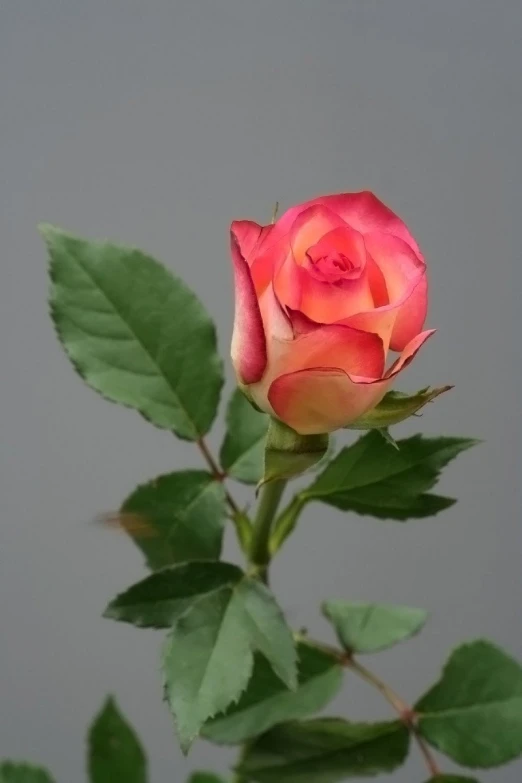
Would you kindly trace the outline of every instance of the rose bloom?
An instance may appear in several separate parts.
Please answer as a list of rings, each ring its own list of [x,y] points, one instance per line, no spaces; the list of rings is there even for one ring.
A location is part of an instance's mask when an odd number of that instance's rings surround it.
[[[418,245],[403,222],[370,191],[319,197],[290,209],[272,225],[262,226],[250,220],[233,221],[231,228],[231,244],[235,283],[235,315],[231,354],[238,381],[244,392],[260,409],[276,417],[301,434],[327,433],[348,425],[378,404],[402,369],[407,366],[433,331],[422,331],[427,309],[426,266]],[[387,369],[388,351],[401,353]]]

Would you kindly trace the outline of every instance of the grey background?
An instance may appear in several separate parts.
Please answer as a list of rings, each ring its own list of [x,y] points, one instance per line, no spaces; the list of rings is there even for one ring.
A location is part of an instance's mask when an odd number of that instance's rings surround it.
[[[144,573],[140,555],[125,538],[87,524],[97,512],[114,508],[138,481],[199,461],[195,449],[150,426],[137,415],[103,401],[77,379],[57,343],[47,313],[45,255],[35,224],[44,219],[89,237],[108,237],[143,247],[164,260],[196,289],[217,322],[222,350],[227,353],[233,311],[226,228],[233,217],[251,217],[267,222],[276,197],[285,206],[323,192],[372,188],[408,222],[428,257],[431,285],[429,324],[440,330],[402,380],[402,389],[453,382],[457,388],[401,432],[458,433],[485,438],[486,444],[463,456],[444,474],[440,492],[460,497],[458,506],[438,518],[404,525],[352,518],[318,506],[309,508],[293,541],[273,567],[273,584],[295,625],[306,623],[315,634],[330,635],[317,607],[324,596],[416,603],[431,610],[432,622],[417,640],[372,660],[373,667],[411,701],[436,678],[448,650],[461,640],[486,635],[521,658],[519,327],[520,273],[522,4],[497,0],[321,0],[225,0],[221,2],[141,0],[3,0],[0,6],[0,228],[1,454],[0,601],[1,607],[0,756],[27,757],[47,765],[61,782],[83,781],[84,731],[108,691],[114,692],[148,748],[152,783],[180,782],[197,766],[226,770],[230,752],[198,743],[188,761],[181,758],[161,695],[157,661],[160,637],[100,619],[106,601]],[[362,718],[389,716],[388,706],[365,686],[350,678],[330,712]],[[408,767],[392,778],[403,783],[421,783],[427,775],[414,747]],[[519,782],[521,763],[479,776],[482,781]],[[218,447],[223,427],[218,423],[210,441]]]

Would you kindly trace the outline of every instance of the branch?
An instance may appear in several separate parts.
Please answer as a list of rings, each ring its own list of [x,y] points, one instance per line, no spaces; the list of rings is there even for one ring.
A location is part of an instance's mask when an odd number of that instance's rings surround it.
[[[340,665],[352,671],[379,691],[397,713],[400,719],[408,729],[416,742],[422,755],[431,776],[435,777],[442,774],[440,769],[428,746],[419,731],[417,723],[417,716],[413,708],[409,705],[389,686],[385,682],[355,659],[351,653],[312,640],[302,634],[297,634],[296,639],[301,638],[336,659]]]

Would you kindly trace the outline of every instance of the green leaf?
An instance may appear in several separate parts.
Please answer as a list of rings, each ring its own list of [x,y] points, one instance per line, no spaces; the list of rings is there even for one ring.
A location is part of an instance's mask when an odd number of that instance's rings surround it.
[[[364,653],[376,652],[390,647],[399,642],[409,638],[419,632],[425,624],[428,615],[424,610],[403,606],[395,606],[383,604],[355,603],[340,601],[328,601],[323,604],[323,613],[334,625],[341,643],[349,652]]]
[[[104,617],[133,624],[139,627],[168,628],[192,606],[205,597],[235,586],[245,576],[240,568],[228,562],[193,562],[181,564],[155,572],[129,588],[110,603],[104,613]]]
[[[188,783],[226,783],[223,777],[219,777],[212,773],[196,772],[189,779]]]
[[[109,698],[101,711],[90,728],[88,742],[88,758],[89,776],[91,783],[116,783],[116,781],[125,781],[125,783],[146,783],[147,778],[146,769],[146,760],[143,750],[135,733],[120,713],[113,699]]]
[[[451,390],[454,386],[449,385],[432,389],[427,387],[411,395],[395,391],[388,392],[380,403],[346,428],[348,429],[362,430],[371,429],[384,429],[400,422],[415,414],[423,407],[445,392]]]
[[[266,731],[279,723],[306,717],[322,709],[339,691],[343,678],[343,670],[333,657],[305,643],[299,643],[297,648],[298,660],[298,687],[296,691],[288,690],[276,675],[262,656],[256,655],[253,673],[247,688],[237,704],[231,706],[224,715],[220,715],[205,725],[201,735],[214,742],[225,744],[240,744]]]
[[[233,586],[224,587],[201,597],[175,623],[164,648],[163,663],[166,696],[176,721],[181,747],[186,752],[206,721],[226,709],[233,702],[237,700],[246,687],[252,674],[255,651],[261,653],[269,662],[276,675],[290,688],[297,688],[296,652],[292,635],[272,595],[261,583],[245,577]]]
[[[0,764],[0,783],[53,783],[51,776],[44,768],[32,766],[24,762],[17,762],[5,761]]]
[[[384,441],[378,432],[370,432],[358,440],[354,445],[344,448],[328,465],[312,485],[299,494],[301,503],[318,500],[345,511],[353,511],[359,514],[401,520],[432,515],[452,505],[454,500],[433,495],[427,492],[436,484],[442,468],[460,453],[474,445],[477,441],[471,439],[446,437],[426,438],[419,435],[398,441],[399,450],[394,449]]]
[[[506,763],[522,754],[522,666],[499,648],[487,641],[480,640],[460,646],[451,655],[444,668],[441,679],[414,707],[419,716],[419,729],[428,742],[463,766],[474,768],[485,768],[498,766]]]
[[[107,243],[95,243],[69,235],[52,226],[44,225],[40,229],[49,250],[52,285],[50,297],[51,313],[60,339],[75,368],[89,385],[108,399],[136,409],[156,426],[174,431],[181,439],[196,440],[208,431],[215,417],[223,379],[222,363],[216,352],[216,339],[214,327],[202,304],[186,285],[156,261],[138,250]]]
[[[328,448],[328,434],[320,435],[300,435],[277,419],[271,418],[268,431],[266,443],[264,473],[262,481],[263,484],[274,480],[293,478],[308,470],[326,455]]]
[[[431,778],[425,783],[479,783],[476,780],[468,777],[442,774]]]
[[[150,568],[156,570],[172,564],[190,560],[216,559],[220,556],[225,518],[225,494],[223,486],[205,471],[187,470],[161,476],[137,488],[124,502],[121,509],[124,525],[136,544],[143,553]],[[134,532],[132,521],[134,515],[145,522],[146,530]],[[125,519],[131,519],[131,524],[125,526]]]
[[[256,484],[262,479],[264,454],[269,418],[267,414],[256,411],[252,405],[238,387],[231,397],[227,411],[227,432],[220,453],[221,466],[228,475],[246,484]]]
[[[324,719],[301,723],[291,723],[276,728],[261,737],[250,746],[240,770],[250,779],[259,783],[336,783],[352,777],[365,777],[393,771],[405,762],[409,746],[409,735],[407,729],[398,722],[370,724],[351,723],[338,719]]]

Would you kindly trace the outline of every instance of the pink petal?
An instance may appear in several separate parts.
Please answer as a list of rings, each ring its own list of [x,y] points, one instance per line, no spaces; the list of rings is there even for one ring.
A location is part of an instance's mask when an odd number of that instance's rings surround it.
[[[389,379],[393,378],[411,363],[422,346],[437,330],[433,329],[431,330],[427,330],[417,335],[406,345],[398,359],[386,373],[385,378]]]
[[[393,350],[399,351],[403,349],[413,337],[423,326],[426,318],[428,302],[427,287],[427,279],[425,273],[404,303],[400,306],[397,318],[392,333],[390,345]]]
[[[276,415],[285,423],[301,434],[314,434],[332,432],[351,423],[368,410],[374,407],[385,395],[387,383],[356,383],[341,369],[316,368],[296,372],[280,376],[271,384],[268,395],[269,401]]]
[[[261,236],[263,230],[262,226],[253,221],[247,220],[232,221],[231,230],[237,242],[241,255],[250,265],[252,253]]]
[[[371,232],[381,232],[395,235],[407,243],[419,257],[422,257],[417,243],[402,220],[370,191],[320,196],[289,209],[278,220],[281,232],[288,231],[290,226],[302,212],[314,206],[321,205],[334,212],[353,228],[363,234]]]
[[[291,321],[289,316],[281,306],[275,294],[273,285],[269,284],[259,300],[259,304],[265,333],[267,335],[268,349],[270,348],[270,343],[274,340],[289,341],[293,340],[294,334]]]
[[[352,280],[344,280],[337,284],[332,284],[318,280],[305,268],[298,266],[291,257],[288,257],[275,277],[274,286],[278,297],[283,305],[294,310],[299,310],[310,319],[319,323],[329,324],[341,321],[356,313],[374,309],[373,300],[367,275],[363,272],[359,278]]]
[[[427,286],[425,265],[404,241],[391,235],[374,233],[365,236],[366,249],[384,277],[390,305],[398,307],[392,332],[390,344],[393,350],[402,350],[409,341],[422,329],[427,313]]]
[[[251,273],[257,295],[260,296],[272,279],[274,268],[281,263],[288,251],[289,237],[280,238],[274,225],[260,226],[252,221],[245,220],[243,221],[234,221],[231,226],[231,231],[235,237],[243,257],[251,268]]]
[[[302,210],[296,218],[291,227],[290,232],[290,242],[295,261],[299,265],[303,264],[305,260],[307,250],[312,247],[322,239],[324,235],[335,229],[346,225],[342,218],[334,212],[321,205],[316,205],[306,209]]]
[[[385,352],[387,352],[389,347],[391,337],[397,318],[399,310],[399,306],[387,306],[356,314],[342,320],[343,324],[365,331],[377,334],[383,342]]]
[[[248,385],[259,381],[263,376],[267,362],[267,353],[265,335],[259,305],[249,267],[241,253],[235,235],[231,231],[231,248],[234,271],[235,289],[235,314],[231,350],[232,361],[240,383]]]
[[[404,350],[401,356],[383,378],[372,380],[348,373],[338,368],[317,367],[281,375],[271,383],[268,393],[268,399],[276,415],[284,422],[301,434],[313,434],[332,431],[348,425],[377,405],[391,386],[396,375],[408,366],[426,340],[433,334],[435,330],[429,330],[415,337]]]
[[[381,339],[377,335],[341,325],[323,325],[316,329],[304,334],[288,343],[279,345],[277,366],[274,370],[276,374],[285,374],[305,369],[321,367],[335,367],[348,373],[368,379],[380,379],[384,371],[385,358]]]

